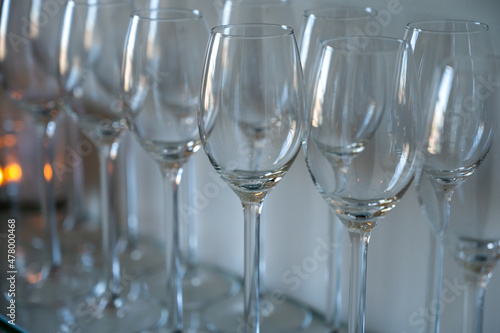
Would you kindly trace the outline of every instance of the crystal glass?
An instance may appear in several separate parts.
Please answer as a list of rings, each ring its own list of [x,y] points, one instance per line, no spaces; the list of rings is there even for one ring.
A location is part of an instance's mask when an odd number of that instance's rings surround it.
[[[123,99],[128,122],[132,131],[140,144],[157,163],[162,174],[165,188],[166,262],[166,273],[162,290],[166,297],[168,316],[167,329],[176,331],[193,328],[183,315],[184,299],[183,277],[186,273],[181,265],[180,240],[180,202],[179,189],[185,165],[189,159],[201,146],[197,123],[200,85],[204,54],[208,37],[208,27],[201,13],[197,10],[177,9],[157,9],[140,11],[134,14],[130,21],[124,56],[122,72],[122,81]],[[191,290],[186,304],[193,308],[193,302],[204,303],[219,295],[210,295],[210,290],[204,290],[207,294],[197,299],[195,291]]]
[[[429,114],[425,129],[424,150],[426,164],[422,176],[432,178],[433,181],[443,185],[450,184],[455,192],[449,203],[449,222],[441,238],[447,250],[463,266],[467,285],[466,300],[463,319],[463,333],[482,333],[482,318],[485,293],[493,269],[500,258],[500,226],[497,222],[497,210],[493,200],[497,196],[495,170],[498,164],[498,153],[500,148],[497,111],[500,104],[500,59],[486,57],[454,57],[441,62],[437,68],[432,84],[432,92],[429,102]]]
[[[17,304],[34,305],[42,305],[37,309],[51,311],[90,291],[92,287],[92,277],[84,271],[61,250],[61,243],[56,213],[55,186],[61,184],[62,177],[58,169],[54,167],[56,126],[61,105],[61,89],[58,79],[58,39],[62,18],[63,6],[56,2],[43,0],[37,1],[20,1],[4,0],[2,4],[0,22],[0,70],[5,93],[17,106],[26,111],[34,120],[38,139],[32,144],[40,146],[36,149],[40,154],[38,158],[37,177],[39,183],[40,203],[43,233],[37,234],[36,226],[27,233],[32,237],[24,243],[18,242],[17,259],[12,271],[17,271],[17,283],[16,298]],[[17,238],[21,242],[21,234]]]
[[[98,147],[99,155],[100,184],[103,252],[102,256],[103,274],[92,295],[82,303],[76,304],[75,314],[79,328],[94,332],[135,332],[154,325],[160,320],[162,313],[161,308],[142,289],[141,281],[133,279],[121,270],[117,245],[118,235],[116,215],[116,199],[113,189],[116,183],[115,170],[121,136],[127,127],[120,98],[120,67],[129,17],[133,9],[131,2],[123,0],[99,1],[69,0],[64,13],[60,50],[60,59],[59,68],[66,109],[80,127],[85,135]]]
[[[422,96],[423,103],[422,122],[429,110],[424,108],[431,95],[430,84],[435,68],[439,61],[452,56],[473,56],[490,54],[492,50],[489,28],[486,24],[474,21],[456,20],[436,20],[408,23],[404,39],[409,41],[412,45],[418,70],[419,85]],[[426,322],[426,332],[437,333],[439,329],[439,308],[441,293],[443,254],[442,243],[440,239],[448,223],[449,217],[449,205],[453,192],[453,183],[447,184],[445,187],[427,177],[419,177],[416,183],[421,207],[431,227],[430,242],[430,248],[428,266],[429,273],[428,278],[425,305],[430,308],[428,312],[433,315]]]
[[[264,24],[238,24],[216,27],[211,31],[203,73],[199,122],[200,135],[204,149],[215,169],[240,199],[243,207],[245,230],[244,288],[242,297],[217,303],[207,310],[208,321],[215,330],[232,332],[237,331],[255,332],[266,331],[266,325],[271,324],[270,332],[274,332],[271,321],[260,317],[259,266],[259,252],[260,216],[264,199],[287,172],[299,151],[307,125],[305,118],[303,80],[296,40],[292,29],[284,25]]]
[[[367,23],[374,19],[376,11],[368,7],[318,7],[304,12],[299,41],[299,47],[305,80],[306,91],[312,90],[310,77],[314,66],[313,62],[321,51],[321,43],[330,38],[360,35]],[[329,225],[329,243],[338,245],[335,252],[329,254],[326,282],[327,286],[325,316],[326,327],[332,332],[341,329],[341,279],[342,257],[342,225],[336,216],[334,211],[328,205]]]
[[[347,37],[324,41],[314,73],[314,86],[310,100],[310,111],[312,115],[312,126],[304,148],[308,169],[317,188],[326,201],[334,210],[348,231],[351,243],[351,274],[350,278],[348,332],[353,333],[365,332],[366,270],[368,245],[373,229],[397,204],[411,184],[418,166],[417,115],[420,109],[414,66],[410,44],[401,40],[389,38]]]

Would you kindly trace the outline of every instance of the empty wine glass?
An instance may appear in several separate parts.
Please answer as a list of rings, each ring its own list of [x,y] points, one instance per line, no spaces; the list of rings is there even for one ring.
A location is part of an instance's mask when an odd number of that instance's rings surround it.
[[[265,331],[266,321],[260,319],[259,288],[259,253],[260,215],[264,199],[287,172],[299,151],[307,125],[305,121],[303,80],[296,40],[292,28],[283,25],[267,24],[237,24],[217,27],[211,31],[203,72],[199,121],[200,136],[206,153],[215,169],[240,199],[243,207],[245,226],[244,292],[238,303],[233,299],[218,303],[208,310],[207,316],[210,323],[216,330],[233,332],[237,331],[256,332]]]
[[[424,103],[429,100],[432,76],[438,62],[452,56],[470,56],[491,54],[492,50],[491,36],[487,25],[479,22],[463,20],[435,20],[408,23],[404,39],[408,40],[412,45],[417,66],[420,90]],[[423,212],[431,226],[429,259],[428,266],[429,274],[428,278],[425,305],[432,308],[428,312],[432,314],[426,322],[426,332],[435,333],[439,332],[439,301],[441,293],[443,250],[441,238],[449,219],[449,204],[453,191],[452,184],[447,184],[447,189],[427,177],[418,177],[416,184],[419,196],[419,201]],[[423,104],[422,121],[430,110],[425,109],[426,104]]]
[[[122,73],[123,99],[128,122],[132,131],[141,145],[158,164],[163,177],[165,189],[166,257],[166,297],[168,316],[167,329],[178,331],[189,328],[189,323],[183,320],[183,290],[182,286],[183,272],[181,265],[179,233],[179,187],[186,162],[201,146],[197,123],[200,86],[204,54],[208,37],[208,27],[201,13],[197,10],[177,9],[140,10],[131,18],[126,43]]]
[[[313,62],[321,51],[321,43],[326,40],[337,37],[356,36],[363,32],[365,25],[375,17],[376,11],[368,7],[318,7],[304,12],[299,41],[299,47],[305,80],[306,91],[310,90],[311,73],[314,66]],[[342,245],[342,225],[336,216],[334,210],[328,205],[329,233],[329,243],[339,245],[334,253],[329,253],[327,273],[327,298],[325,312],[325,323],[328,329],[332,331],[339,330],[341,326],[341,278],[342,256],[341,243]]]
[[[36,161],[41,164],[36,168],[38,173],[40,200],[44,232],[29,240],[28,244],[19,244],[17,268],[19,272],[17,283],[16,299],[18,303],[22,302],[43,305],[40,309],[59,307],[66,300],[70,300],[78,296],[82,296],[92,288],[92,277],[77,268],[74,262],[66,261],[61,250],[61,244],[56,213],[55,190],[56,180],[61,181],[58,171],[54,167],[56,123],[61,106],[61,89],[58,79],[58,39],[62,18],[63,6],[58,3],[44,0],[36,1],[20,1],[4,0],[2,4],[0,24],[0,69],[6,94],[22,109],[28,112],[35,121],[38,140],[32,144],[40,145],[36,150],[41,154]],[[31,252],[44,252],[33,259],[27,254]]]
[[[80,327],[93,332],[135,332],[154,325],[162,317],[161,308],[142,290],[140,281],[129,278],[121,269],[117,244],[116,200],[113,189],[115,185],[115,164],[119,148],[120,137],[127,127],[121,104],[120,78],[122,54],[129,18],[133,8],[129,0],[99,1],[70,0],[67,4],[64,14],[60,50],[60,61],[59,68],[67,112],[71,115],[87,136],[99,149],[100,184],[103,249],[103,276],[95,288],[95,294],[82,304],[77,304],[75,311]]]
[[[416,139],[418,121],[419,99],[410,44],[399,39],[368,37],[346,37],[324,41],[314,73],[314,85],[310,99],[310,110],[312,114],[312,125],[308,139],[304,146],[307,165],[315,185],[328,204],[332,206],[341,221],[349,232],[352,253],[350,282],[348,332],[364,332],[365,320],[366,266],[368,244],[373,229],[397,204],[411,184],[417,168],[418,144]]]
[[[449,252],[463,266],[467,283],[467,289],[463,320],[463,333],[481,333],[485,291],[492,274],[493,269],[500,258],[500,225],[497,219],[497,205],[491,201],[498,197],[495,172],[498,165],[500,144],[497,130],[498,126],[497,112],[500,102],[500,59],[484,57],[456,57],[443,61],[437,68],[432,84],[432,93],[428,104],[429,116],[426,124],[424,142],[425,165],[422,176],[428,178],[444,187],[449,184],[455,193],[450,200],[450,214],[449,223],[443,232],[442,240]]]

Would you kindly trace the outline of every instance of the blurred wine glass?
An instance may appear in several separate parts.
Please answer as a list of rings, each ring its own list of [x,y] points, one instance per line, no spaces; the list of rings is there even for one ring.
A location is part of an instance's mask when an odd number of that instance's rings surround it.
[[[420,106],[411,48],[409,43],[397,39],[377,37],[346,37],[324,41],[314,73],[314,85],[310,99],[310,111],[312,115],[312,126],[304,148],[308,169],[319,192],[333,209],[348,231],[351,243],[351,273],[350,277],[348,333],[363,333],[365,329],[366,272],[368,244],[373,230],[380,221],[396,206],[411,184],[417,168],[418,145],[417,140],[418,113]]]
[[[204,149],[214,168],[241,200],[245,219],[245,235],[244,286],[243,295],[216,303],[207,310],[207,321],[214,330],[226,332],[244,331],[249,332],[282,332],[282,325],[271,317],[261,316],[259,281],[260,216],[264,199],[288,171],[299,151],[306,127],[304,104],[303,80],[296,40],[292,29],[282,24],[240,24],[220,26],[213,29],[209,40],[202,80],[199,128]],[[296,322],[293,316],[278,319]],[[273,302],[273,306],[279,311],[280,304]],[[305,316],[299,311],[300,321]],[[299,329],[300,325],[293,328]]]
[[[67,254],[62,252],[58,221],[56,214],[55,186],[60,184],[61,177],[54,165],[56,127],[59,112],[62,108],[61,97],[61,88],[58,78],[58,38],[62,21],[63,5],[46,0],[34,1],[17,1],[7,0],[2,2],[0,25],[0,70],[6,95],[21,109],[27,112],[35,121],[37,140],[33,144],[40,144],[35,151],[39,152],[37,163],[41,212],[44,232],[29,240],[24,248],[20,243],[16,253],[18,261],[11,266],[11,271],[18,271],[16,300],[19,304],[40,305],[39,309],[47,309],[51,311],[74,299],[82,296],[91,290],[93,282],[91,274],[86,274],[82,267],[68,258]],[[36,255],[33,261],[28,252],[44,252],[44,255]],[[30,230],[34,235],[36,230]]]
[[[99,283],[95,286],[94,294],[88,297],[83,304],[76,304],[75,314],[81,329],[96,332],[135,332],[156,325],[162,317],[161,307],[143,290],[141,281],[130,278],[121,268],[119,259],[116,199],[112,190],[116,183],[115,170],[121,136],[127,128],[121,103],[120,80],[122,54],[130,14],[133,10],[132,2],[124,0],[105,0],[99,1],[69,0],[64,13],[61,39],[59,68],[66,110],[81,128],[83,132],[99,149],[100,191],[103,248],[102,253],[103,273]]]
[[[404,39],[410,42],[412,46],[418,71],[419,84],[423,102],[422,123],[430,110],[426,109],[426,104],[431,96],[430,85],[436,65],[441,61],[451,56],[474,56],[492,54],[492,43],[489,28],[486,24],[474,21],[460,20],[434,20],[408,23]],[[435,333],[439,332],[439,301],[441,294],[443,251],[442,243],[440,239],[448,223],[449,217],[449,205],[453,192],[453,183],[444,185],[436,182],[427,177],[419,177],[416,183],[420,205],[431,227],[428,269],[429,273],[427,287],[425,305],[431,308],[432,316],[426,322],[428,332]]]
[[[498,223],[498,206],[495,201],[498,196],[497,176],[500,154],[500,137],[498,131],[498,109],[500,105],[500,59],[491,57],[455,57],[441,62],[435,73],[429,107],[430,113],[426,128],[424,147],[427,162],[422,177],[432,177],[441,183],[453,183],[454,194],[450,201],[449,223],[443,232],[442,239],[446,249],[463,267],[467,284],[463,321],[463,333],[483,333],[483,311],[486,288],[491,278],[493,269],[500,258],[500,223]]]

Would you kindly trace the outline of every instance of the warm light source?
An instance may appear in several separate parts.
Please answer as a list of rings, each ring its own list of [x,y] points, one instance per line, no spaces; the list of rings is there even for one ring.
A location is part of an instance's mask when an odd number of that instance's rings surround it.
[[[53,174],[52,167],[47,162],[44,167],[44,176],[46,180],[46,181],[50,181],[52,178]]]
[[[8,183],[9,182],[17,182],[21,180],[22,176],[22,170],[19,164],[15,163],[13,163],[6,166],[3,171],[2,177],[4,182]]]

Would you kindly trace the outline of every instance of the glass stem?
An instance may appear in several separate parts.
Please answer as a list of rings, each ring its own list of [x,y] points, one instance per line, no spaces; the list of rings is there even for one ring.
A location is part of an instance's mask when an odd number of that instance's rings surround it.
[[[427,312],[429,315],[426,322],[426,332],[433,333],[438,333],[440,324],[439,318],[440,308],[440,302],[442,286],[442,269],[444,252],[442,242],[432,230],[429,236],[430,243],[428,263],[428,279],[427,284],[426,299],[425,303],[428,308]]]
[[[191,212],[188,212],[187,229],[187,256],[188,266],[193,267],[197,266],[198,260],[198,238],[196,234],[196,225],[195,214],[191,214]],[[187,198],[188,207],[195,207],[195,203],[194,201],[195,195],[196,173],[194,161],[191,160],[187,165],[188,171],[187,183],[186,185],[188,197]]]
[[[262,202],[243,202],[244,220],[245,227],[244,230],[244,239],[245,237],[244,249],[244,314],[246,333],[256,333],[260,332],[259,282],[260,234],[260,218],[262,206]]]
[[[51,144],[56,129],[56,125],[55,121],[51,120],[47,122],[40,120],[37,124],[37,131],[42,142],[41,153],[41,166],[40,170],[41,194],[41,206],[43,219],[47,230],[49,240],[51,255],[51,265],[50,272],[55,272],[60,269],[62,262],[62,254],[57,222],[54,186],[54,179],[56,175],[54,171],[54,149]]]
[[[348,333],[364,333],[365,327],[365,313],[366,291],[366,279],[367,257],[367,253],[371,232],[367,231],[353,230],[349,230],[349,234],[351,245],[351,262],[350,281],[349,296],[350,298],[348,320]]]
[[[102,226],[103,259],[104,259],[103,265],[105,288],[106,288],[105,295],[107,295],[104,306],[114,306],[119,307],[119,303],[116,301],[119,297],[121,290],[121,269],[117,251],[118,229],[115,213],[116,204],[114,192],[115,178],[115,164],[118,155],[119,145],[118,141],[111,144],[101,144],[99,148],[100,179]]]
[[[161,171],[163,176],[165,196],[165,227],[166,275],[166,289],[167,309],[169,313],[169,317],[168,329],[181,332],[183,328],[183,306],[182,283],[182,274],[180,250],[179,210],[179,187],[181,180],[183,171],[183,167],[171,168],[167,166],[161,166]]]
[[[329,254],[327,273],[327,288],[328,288],[325,320],[327,326],[331,332],[335,332],[339,330],[341,326],[340,316],[341,314],[341,280],[342,258],[342,239],[343,225],[338,219],[332,208],[328,207],[329,215],[329,238],[330,244],[334,246],[335,251]]]
[[[138,219],[137,196],[138,190],[137,185],[136,162],[136,155],[134,154],[133,141],[132,135],[127,134],[125,139],[126,180],[127,191],[126,189],[127,207],[127,225],[128,229],[127,236],[128,246],[133,249],[137,247],[139,239],[139,224]]]
[[[486,290],[491,274],[476,274],[478,273],[467,272],[465,276],[467,284],[464,307],[464,312],[463,333],[483,333],[483,317],[484,303]]]
[[[441,242],[442,235],[449,222],[450,206],[453,191],[440,188],[436,188],[436,194],[439,210],[439,221],[437,221],[436,229],[435,233],[431,231],[430,240],[430,247],[428,268],[429,270],[427,291],[426,298],[426,304],[429,310],[429,316],[426,323],[427,328],[426,332],[433,333],[438,333],[439,331],[440,322],[439,315],[441,311],[440,307],[440,303],[442,288],[442,270],[444,251],[442,241]]]

